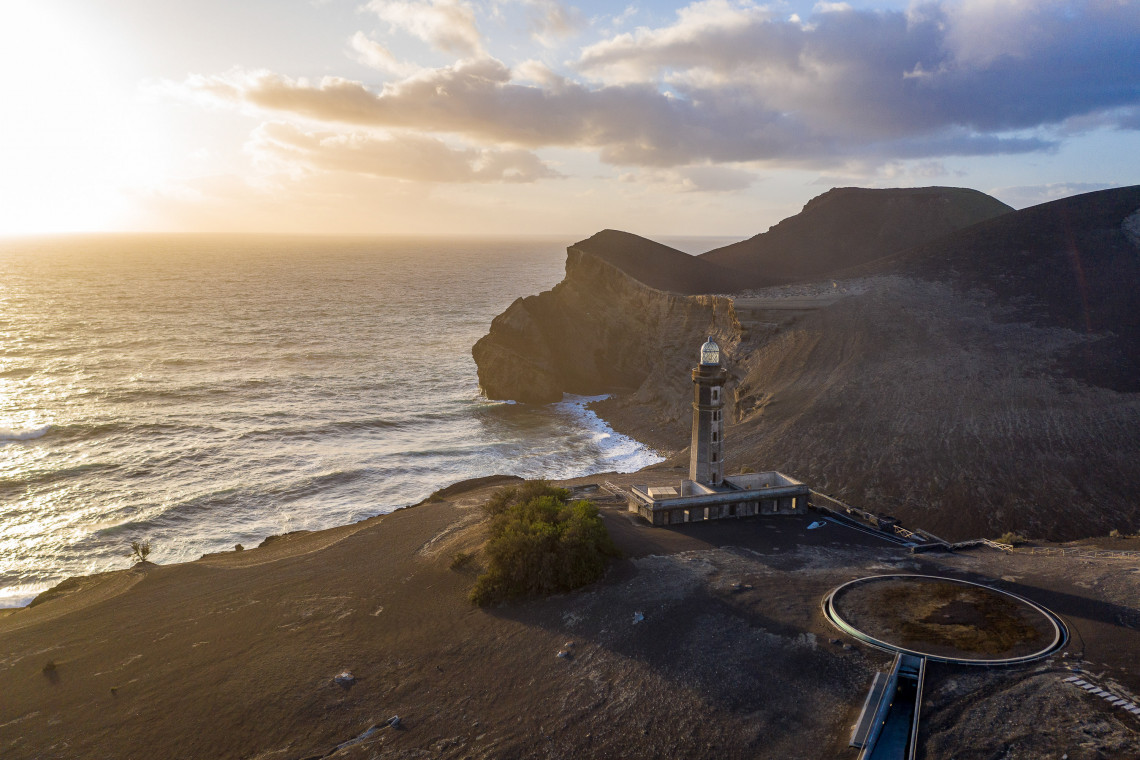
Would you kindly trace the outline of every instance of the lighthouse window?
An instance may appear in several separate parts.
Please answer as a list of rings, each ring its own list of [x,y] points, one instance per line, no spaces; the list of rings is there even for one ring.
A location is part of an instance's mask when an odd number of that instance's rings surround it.
[[[715,442],[718,440],[718,433],[713,431],[712,436],[712,441]]]
[[[717,453],[713,451],[711,458],[712,463],[717,461]]]
[[[718,400],[719,394],[719,389],[714,388],[712,391],[712,400],[714,401]]]

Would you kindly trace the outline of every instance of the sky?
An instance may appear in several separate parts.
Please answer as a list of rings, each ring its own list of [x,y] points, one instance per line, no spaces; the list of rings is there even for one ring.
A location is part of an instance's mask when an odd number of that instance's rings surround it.
[[[0,236],[81,232],[243,232],[363,234],[587,235],[607,227],[648,235],[751,235],[763,231],[831,187],[965,186],[982,190],[1018,208],[1081,192],[1140,182],[1140,0],[948,0],[756,3],[746,0],[618,3],[582,0],[0,0]]]

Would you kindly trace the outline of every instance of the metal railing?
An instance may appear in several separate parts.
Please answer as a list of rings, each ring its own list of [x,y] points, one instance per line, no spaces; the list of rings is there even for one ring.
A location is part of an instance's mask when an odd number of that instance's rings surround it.
[[[983,538],[977,538],[951,544],[947,544],[947,548],[952,550],[959,549],[972,548],[978,546],[985,546],[1007,552],[1012,552],[1015,548],[1013,545],[994,541]]]
[[[832,497],[813,490],[810,491],[811,503],[815,506],[855,516],[868,523],[873,527],[878,528],[880,517],[873,513],[845,503]],[[918,543],[947,543],[924,531],[913,531],[896,524],[891,527],[892,532],[899,537]]]
[[[1109,550],[1079,547],[1026,547],[1015,549],[1019,553],[1023,553],[1048,556],[1062,556],[1095,559],[1140,559],[1140,551]]]
[[[815,506],[820,506],[844,512],[850,515],[856,515],[869,522],[876,523],[879,517],[872,513],[845,503],[827,495],[810,489],[810,497],[811,503]]]

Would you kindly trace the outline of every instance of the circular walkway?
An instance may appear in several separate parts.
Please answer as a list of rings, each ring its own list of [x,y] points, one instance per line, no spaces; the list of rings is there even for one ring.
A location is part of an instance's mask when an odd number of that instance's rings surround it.
[[[1065,644],[1068,634],[1064,625],[1054,613],[1020,596],[980,584],[937,576],[893,574],[860,578],[841,585],[829,593],[824,601],[824,613],[833,624],[855,638],[882,649],[925,657],[933,661],[983,665],[1002,665],[1032,661],[1046,656]]]

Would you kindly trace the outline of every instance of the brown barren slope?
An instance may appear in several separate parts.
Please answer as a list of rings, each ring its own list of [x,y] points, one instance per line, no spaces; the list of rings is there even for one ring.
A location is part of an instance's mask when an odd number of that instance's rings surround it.
[[[937,239],[956,230],[1002,215],[1013,209],[987,194],[965,188],[936,187],[887,189],[848,188],[833,189],[809,201],[800,213],[749,239],[701,254],[701,260],[738,272],[737,291],[743,287],[761,287],[786,281],[825,277],[835,270],[856,265]]]
[[[113,596],[81,589],[0,618],[0,754],[7,760],[256,758],[260,760],[439,758],[840,758],[874,671],[887,667],[890,655],[842,641],[820,613],[821,597],[851,578],[884,572],[942,573],[997,584],[1048,606],[1064,616],[1075,632],[1066,658],[1012,670],[987,669],[969,674],[970,689],[960,689],[962,674],[930,668],[930,757],[942,757],[948,745],[958,757],[1037,757],[1055,749],[1077,758],[1137,756],[1140,724],[1061,682],[1075,664],[1126,697],[1140,689],[1140,619],[1134,607],[1140,577],[1116,564],[980,553],[922,556],[836,524],[807,531],[813,517],[773,517],[666,530],[649,527],[614,504],[602,512],[626,559],[616,562],[602,582],[574,593],[484,610],[466,602],[486,533],[479,504],[490,492],[486,482],[451,489],[440,500],[333,531],[299,535],[253,550],[213,555],[200,562],[121,572],[139,579]],[[476,552],[475,565],[454,571],[449,567],[457,551]],[[647,476],[610,474],[600,477],[628,484]],[[341,686],[333,678],[345,670],[356,679]],[[384,725],[395,714],[402,720],[399,730]]]

